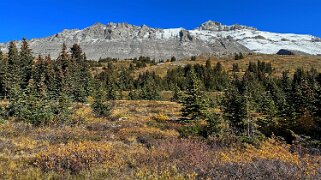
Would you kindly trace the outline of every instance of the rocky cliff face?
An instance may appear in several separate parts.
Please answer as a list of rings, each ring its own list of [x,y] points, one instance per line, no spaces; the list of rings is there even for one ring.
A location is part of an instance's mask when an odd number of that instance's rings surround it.
[[[123,59],[132,58],[140,56],[149,56],[157,60],[168,59],[173,56],[180,58],[203,54],[214,54],[219,55],[253,51],[259,53],[275,53],[282,49],[297,50],[311,54],[321,54],[321,41],[316,37],[305,35],[282,34],[263,32],[259,31],[255,28],[238,25],[227,26],[217,22],[209,21],[194,30],[187,30],[182,28],[164,29],[151,28],[145,25],[141,26],[136,26],[125,23],[110,23],[106,25],[98,23],[82,30],[75,29],[73,30],[65,30],[50,37],[38,39],[33,39],[29,41],[35,55],[41,54],[44,55],[50,54],[53,58],[57,57],[64,42],[69,46],[75,43],[80,44],[89,59],[97,60],[101,57],[110,57]],[[0,44],[0,48],[5,51],[8,44]]]

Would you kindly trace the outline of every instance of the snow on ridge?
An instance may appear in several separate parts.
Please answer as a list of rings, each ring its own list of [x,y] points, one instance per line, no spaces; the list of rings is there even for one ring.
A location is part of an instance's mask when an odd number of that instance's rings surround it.
[[[309,54],[316,55],[321,54],[321,41],[312,41],[319,38],[311,35],[305,35],[289,33],[275,33],[255,30],[247,29],[236,30],[224,31],[212,31],[196,29],[190,31],[191,34],[204,41],[210,42],[216,38],[221,37],[226,38],[230,37],[232,38],[249,49],[257,53],[271,54],[275,54],[281,49],[285,49],[301,51]]]
[[[169,29],[163,29],[160,31],[156,33],[156,37],[159,39],[168,39],[172,38],[179,37],[180,30],[181,31],[186,29],[183,28],[171,28]]]

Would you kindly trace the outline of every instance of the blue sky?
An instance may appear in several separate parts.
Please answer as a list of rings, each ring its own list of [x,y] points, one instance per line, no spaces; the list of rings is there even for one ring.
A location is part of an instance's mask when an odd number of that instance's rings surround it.
[[[311,34],[321,37],[321,0],[231,0],[130,0],[91,0],[87,1],[81,0],[4,0],[1,1],[0,16],[0,42],[20,39],[23,37],[29,38],[44,37],[57,33],[64,29],[80,28],[84,28],[97,22],[105,23],[112,22],[127,22],[131,24],[138,25],[145,24],[149,26],[162,28],[181,27],[192,29],[198,26],[202,23],[208,20],[218,21],[228,25],[236,23],[256,27],[261,30],[277,32],[290,32],[304,34]]]

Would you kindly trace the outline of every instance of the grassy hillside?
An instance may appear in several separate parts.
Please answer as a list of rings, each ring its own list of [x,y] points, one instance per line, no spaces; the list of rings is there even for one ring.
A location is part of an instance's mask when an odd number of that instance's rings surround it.
[[[180,134],[188,128],[190,124],[174,120],[180,117],[180,104],[164,101],[122,101],[114,101],[114,109],[110,118],[98,118],[93,115],[91,109],[85,105],[74,105],[73,112],[68,125],[61,127],[54,126],[42,127],[34,127],[24,123],[12,122],[7,122],[0,125],[0,132],[1,136],[0,143],[0,166],[1,178],[6,179],[133,179],[188,179],[203,178],[226,179],[251,178],[274,179],[288,179],[313,178],[320,177],[321,156],[305,155],[302,149],[298,146],[291,146],[283,144],[280,140],[274,138],[264,140],[260,146],[243,145],[237,144],[233,137],[222,141],[218,138],[205,140],[192,136],[182,139]],[[199,126],[204,126],[204,122],[197,122]]]
[[[201,64],[205,66],[206,60],[210,59],[212,64],[214,65],[218,62],[222,63],[223,66],[226,71],[232,71],[232,65],[235,63],[239,64],[240,69],[244,72],[249,64],[249,62],[255,62],[259,61],[271,63],[275,69],[274,74],[279,75],[284,71],[288,71],[292,74],[298,68],[303,68],[308,71],[312,67],[317,68],[315,69],[321,70],[321,56],[290,56],[268,55],[248,55],[243,58],[245,59],[238,60],[234,60],[234,57],[225,57],[220,59],[217,57],[201,57],[203,56],[197,57],[197,61],[192,61],[189,59],[187,59],[175,62],[171,62],[161,63],[155,66],[149,66],[145,68],[140,69],[136,71],[135,78],[140,73],[148,71],[153,71],[162,76],[166,75],[167,70],[176,68],[178,66],[183,66],[187,64]],[[127,63],[129,67],[129,61],[122,61],[115,64],[119,65],[123,65]]]
[[[281,128],[286,127],[302,130],[296,127],[304,127],[303,133],[313,131],[318,132],[319,122],[312,113],[320,113],[312,106],[311,111],[304,111],[298,119],[293,118],[296,123],[294,128],[282,115],[273,114],[262,120],[263,124],[267,122],[272,126],[264,126],[270,131],[271,127],[281,129],[281,133],[298,137],[290,144],[285,143],[285,138],[277,137],[273,134],[266,136],[256,133],[261,124],[255,124],[264,112],[246,104],[243,109],[233,115],[237,116],[247,110],[248,114],[241,120],[248,128],[243,135],[238,135],[231,123],[221,119],[216,134],[208,134],[212,124],[219,120],[217,116],[211,116],[197,120],[183,117],[181,113],[182,105],[169,100],[173,97],[173,91],[160,91],[162,101],[150,100],[126,100],[132,90],[123,90],[114,100],[108,99],[112,107],[111,115],[100,116],[96,114],[93,104],[101,100],[100,108],[105,108],[105,99],[101,96],[115,93],[111,81],[113,77],[103,79],[106,75],[117,74],[124,67],[128,68],[132,62],[124,60],[113,63],[113,68],[106,68],[109,64],[92,62],[91,74],[97,75],[104,71],[100,81],[94,81],[94,85],[106,83],[106,90],[98,85],[93,93],[91,88],[86,89],[90,93],[84,101],[73,101],[69,102],[64,88],[58,99],[48,100],[46,92],[42,97],[33,92],[29,82],[27,91],[14,91],[18,98],[12,97],[16,104],[5,100],[0,101],[1,112],[0,129],[0,179],[321,179],[321,149],[305,147],[300,139],[308,137],[295,135],[293,131]],[[274,69],[272,76],[280,76],[283,71],[288,71],[292,74],[299,68],[309,69],[313,67],[321,72],[321,57],[306,56],[249,55],[241,60],[234,60],[234,57],[226,57],[219,59],[215,57],[210,57],[213,66],[219,61],[225,70],[231,74],[233,64],[238,63],[241,70],[238,74],[243,75],[250,63],[259,61],[271,63]],[[144,72],[151,71],[165,78],[167,70],[190,64],[205,64],[209,57],[198,57],[195,61],[185,60],[162,63],[141,68],[136,68],[127,75],[137,77]],[[201,99],[206,95],[214,100],[208,104],[208,113],[223,114],[220,102],[225,89],[201,92]],[[34,113],[34,109],[44,114],[49,113],[48,121],[32,125],[32,121],[21,116],[21,112],[34,119],[41,121],[43,116]],[[269,111],[271,107],[276,107],[274,103],[279,102],[277,98],[271,100],[272,95],[266,96],[271,98],[261,102],[264,110]],[[235,108],[248,102],[250,99],[243,99],[245,94],[239,94],[234,98],[240,102]],[[253,86],[254,91],[261,88],[263,93],[254,97],[260,101],[266,92],[263,86]],[[73,98],[72,90],[82,87],[82,82],[75,86],[66,86]],[[158,86],[152,86],[147,89],[134,89],[134,91],[151,91]],[[312,139],[312,143],[318,147],[320,141]],[[62,115],[56,112],[56,109],[68,112]],[[43,110],[47,105],[53,109],[48,112]],[[35,86],[42,93],[46,88]],[[46,76],[39,76],[40,82],[44,81]],[[81,90],[75,94],[85,96]],[[41,63],[37,62],[34,67],[40,67]],[[304,99],[305,93],[297,95]],[[193,82],[183,79],[187,84]],[[253,134],[255,141],[250,141]],[[258,106],[259,102],[252,102]],[[232,90],[231,97],[235,95]],[[308,109],[304,105],[303,110]]]

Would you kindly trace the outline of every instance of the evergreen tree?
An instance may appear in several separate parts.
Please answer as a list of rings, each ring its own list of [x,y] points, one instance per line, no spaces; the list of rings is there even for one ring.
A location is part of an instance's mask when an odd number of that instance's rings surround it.
[[[73,64],[74,64],[72,77],[74,90],[73,93],[76,101],[80,102],[84,102],[87,98],[92,92],[91,82],[92,80],[88,64],[86,61],[86,57],[81,48],[78,44],[74,44],[72,48],[71,49],[71,56]]]
[[[15,43],[14,42],[10,42],[9,44],[8,53],[8,68],[6,74],[6,86],[9,91],[14,87],[17,85],[19,85],[20,87],[21,81],[21,76],[20,59],[19,55],[18,50]],[[9,71],[10,69],[10,73]],[[13,72],[15,73],[12,73]]]
[[[221,115],[222,114],[212,113],[208,115],[207,120],[207,134],[210,135],[222,135],[226,129],[224,127],[224,121]]]
[[[239,60],[240,59],[239,54],[235,53],[234,58],[235,60]]]
[[[0,94],[2,98],[5,98],[7,93],[6,81],[7,69],[8,69],[7,64],[7,60],[5,59],[3,54],[1,50],[0,51]]]
[[[158,88],[156,84],[156,83],[151,80],[150,80],[142,87],[144,88],[141,88],[139,92],[139,96],[141,99],[150,100],[159,100],[160,98],[160,93]]]
[[[54,121],[55,123],[59,123],[63,125],[65,123],[69,120],[69,117],[71,113],[71,108],[72,104],[71,99],[66,93],[62,91],[59,95],[56,100],[51,101],[51,105],[53,110],[52,110],[54,114]]]
[[[183,95],[183,93],[177,85],[174,89],[173,95],[171,99],[172,102],[181,102]]]
[[[177,61],[176,60],[175,56],[172,56],[170,61],[173,62]]]
[[[0,61],[3,61],[4,57],[3,53],[0,49]]]
[[[97,91],[95,96],[94,99],[94,103],[91,105],[94,112],[97,116],[105,116],[105,117],[110,115],[111,113],[112,108],[111,106],[107,101],[106,95],[102,88],[100,87]]]
[[[240,72],[240,71],[238,63],[234,63],[233,66],[232,71],[235,72]]]
[[[32,77],[32,70],[33,62],[34,58],[33,58],[31,50],[29,47],[27,40],[24,38],[23,37],[22,44],[20,50],[20,64],[21,74],[21,78],[22,84],[21,82],[21,87],[24,88],[27,86],[29,81]]]
[[[244,59],[244,56],[242,52],[240,52],[239,55],[239,59]]]
[[[239,90],[235,88],[231,88],[225,92],[225,95],[222,103],[222,107],[224,115],[224,118],[229,122],[231,127],[236,134],[242,134],[245,132],[246,126],[245,122],[248,117],[248,112],[247,108],[248,106],[248,102],[246,98],[241,94]]]
[[[206,117],[206,108],[207,106],[206,97],[203,96],[199,86],[200,86],[199,81],[193,69],[189,73],[188,85],[185,97],[183,97],[182,101],[183,107],[181,111],[182,111],[182,115],[185,117],[189,117],[193,119],[198,119]]]
[[[53,120],[54,116],[50,102],[46,97],[44,94],[38,94],[36,90],[36,87],[32,79],[31,79],[28,84],[25,90],[21,91],[19,86],[17,85],[14,86],[11,91],[10,98],[10,104],[8,110],[9,115],[13,115],[14,116],[19,120],[27,122],[32,124],[36,126],[49,124],[52,120]]]

